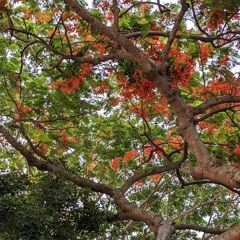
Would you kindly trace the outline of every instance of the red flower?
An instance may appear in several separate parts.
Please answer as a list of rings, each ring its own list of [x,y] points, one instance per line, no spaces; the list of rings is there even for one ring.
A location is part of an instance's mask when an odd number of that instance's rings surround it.
[[[119,157],[115,157],[112,162],[112,167],[114,171],[119,171],[118,162],[119,164],[119,161],[123,158]]]
[[[129,159],[133,159],[137,154],[137,150],[131,150],[125,154],[124,159],[125,160]]]
[[[236,146],[235,150],[234,151],[235,154],[239,156],[240,156],[240,146]]]
[[[156,183],[160,181],[161,177],[161,175],[159,174],[155,174],[151,176],[148,177],[152,180],[152,181]]]

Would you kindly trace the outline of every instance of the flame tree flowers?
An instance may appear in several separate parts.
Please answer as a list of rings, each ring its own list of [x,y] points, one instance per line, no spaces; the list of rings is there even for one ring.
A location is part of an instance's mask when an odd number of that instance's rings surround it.
[[[82,0],[40,1],[0,0],[0,59],[1,63],[0,100],[1,187],[3,194],[0,203],[1,216],[7,216],[0,223],[0,236],[6,239],[32,239],[36,238],[69,239],[112,238],[145,239],[198,239],[197,230],[204,238],[229,239],[239,238],[239,191],[240,187],[239,150],[240,91],[238,58],[239,42],[239,5],[237,0],[224,2],[184,0],[163,4],[159,1],[94,1],[91,7]],[[18,215],[11,210],[22,205]],[[30,218],[26,215],[31,213],[25,209],[34,209]],[[44,196],[40,195],[41,189],[45,189]],[[104,217],[93,219],[93,215]],[[35,185],[40,191],[34,190]]]

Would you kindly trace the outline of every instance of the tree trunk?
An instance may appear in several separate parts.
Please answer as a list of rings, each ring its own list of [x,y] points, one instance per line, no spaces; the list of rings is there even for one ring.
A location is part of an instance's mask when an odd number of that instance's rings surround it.
[[[163,220],[158,228],[157,233],[157,235],[156,240],[171,240],[172,236],[174,232],[174,229],[172,225],[167,222],[168,221]]]

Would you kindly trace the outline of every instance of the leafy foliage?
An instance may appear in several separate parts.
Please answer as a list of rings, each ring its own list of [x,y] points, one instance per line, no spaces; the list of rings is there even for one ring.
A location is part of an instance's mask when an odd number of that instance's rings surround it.
[[[240,117],[239,50],[239,4],[238,0],[222,1],[202,0],[161,4],[157,1],[147,2],[130,0],[114,1],[94,1],[90,7],[83,0],[47,1],[0,0],[0,158],[0,195],[0,236],[4,239],[80,239],[121,237],[125,239],[161,239],[159,231],[166,221],[171,239],[201,239],[197,231],[201,232],[202,240],[222,233],[239,221],[240,146],[239,123]]]
[[[87,190],[78,190],[71,184],[66,182],[60,177],[55,177],[49,174],[35,176],[34,180],[30,180],[24,175],[18,175],[10,173],[1,175],[1,196],[0,207],[1,219],[0,223],[1,229],[1,238],[6,239],[82,239],[88,237],[92,234],[97,235],[101,224],[104,220],[105,212],[100,209],[98,205],[93,199],[91,193]]]

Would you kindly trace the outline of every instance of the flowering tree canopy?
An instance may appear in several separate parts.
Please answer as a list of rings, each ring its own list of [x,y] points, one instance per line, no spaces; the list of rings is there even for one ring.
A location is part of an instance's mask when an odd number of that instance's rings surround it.
[[[1,190],[0,213],[4,217],[0,222],[0,235],[5,239],[63,239],[90,239],[96,237],[107,239],[200,239],[231,240],[239,238],[240,154],[240,92],[239,67],[240,17],[238,0],[221,1],[205,0],[179,0],[174,3],[166,3],[159,0],[149,1],[121,0],[95,0],[89,7],[84,0],[31,1],[19,0],[0,0],[0,66],[0,126],[1,166],[0,185]],[[21,206],[22,210],[14,215],[14,211]],[[32,209],[32,219],[26,209]],[[14,223],[14,227],[6,228]]]

